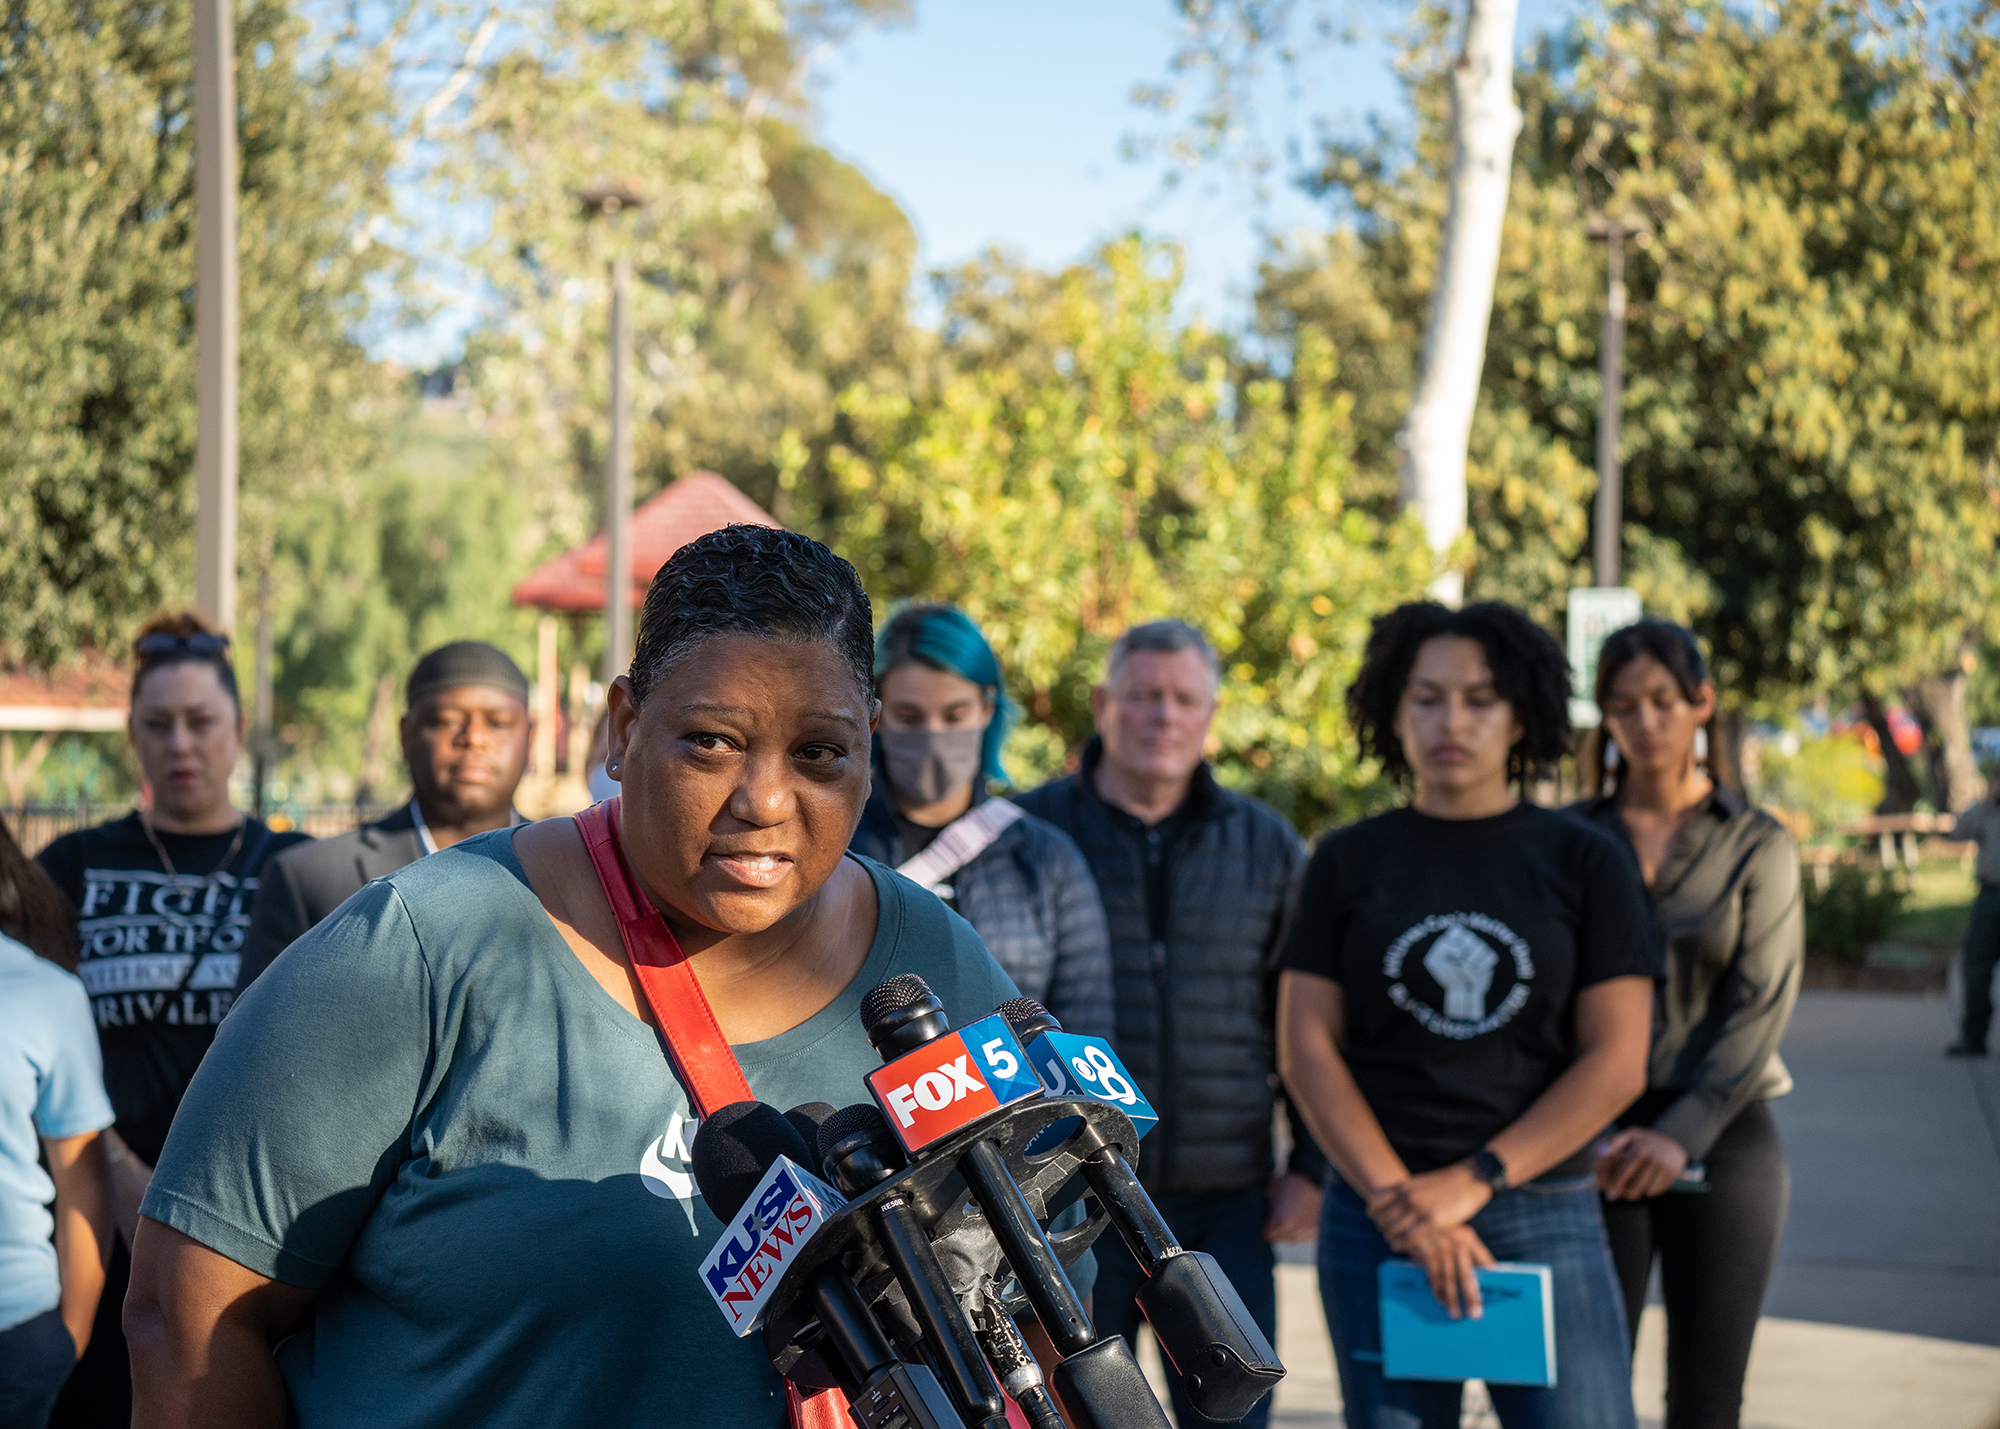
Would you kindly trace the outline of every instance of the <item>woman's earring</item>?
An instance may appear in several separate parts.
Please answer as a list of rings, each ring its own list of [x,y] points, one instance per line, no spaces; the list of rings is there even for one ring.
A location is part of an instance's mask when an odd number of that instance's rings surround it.
[[[1619,749],[1615,742],[1607,741],[1605,746],[1604,759],[1604,766],[1607,771],[1614,771],[1619,765]]]
[[[1709,753],[1709,742],[1706,727],[1695,730],[1693,745],[1693,753],[1695,760],[1699,763],[1706,763]]]
[[[609,763],[607,767],[607,773],[614,776],[619,772],[619,763],[614,760]]]

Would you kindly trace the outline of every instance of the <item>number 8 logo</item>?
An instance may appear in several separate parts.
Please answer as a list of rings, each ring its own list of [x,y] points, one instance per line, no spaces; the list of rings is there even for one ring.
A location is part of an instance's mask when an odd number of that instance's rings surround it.
[[[1082,1081],[1096,1084],[1105,1099],[1128,1105],[1135,1104],[1138,1099],[1136,1089],[1119,1071],[1109,1055],[1100,1047],[1093,1045],[1088,1048],[1084,1057],[1073,1058],[1071,1064]]]

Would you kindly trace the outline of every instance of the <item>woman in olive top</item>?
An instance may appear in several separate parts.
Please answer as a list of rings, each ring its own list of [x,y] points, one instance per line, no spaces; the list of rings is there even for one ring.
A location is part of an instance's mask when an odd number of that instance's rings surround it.
[[[1753,1335],[1786,1209],[1789,1177],[1768,1101],[1792,1086],[1777,1050],[1799,990],[1803,957],[1803,921],[1798,858],[1792,839],[1778,822],[1711,778],[1702,766],[1701,731],[1715,710],[1715,691],[1692,633],[1676,625],[1649,619],[1612,634],[1600,655],[1597,694],[1611,742],[1612,787],[1581,810],[1635,852],[1667,937],[1668,977],[1658,996],[1647,1091],[1599,1151],[1598,1177],[1631,1325],[1635,1332],[1653,1260],[1660,1260],[1668,1326],[1667,1429],[1735,1429]]]
[[[1384,1376],[1377,1271],[1394,1254],[1419,1262],[1448,1314],[1480,1313],[1476,1267],[1511,1260],[1549,1265],[1558,1380],[1552,1388],[1494,1384],[1489,1392],[1505,1429],[1632,1429],[1629,1343],[1592,1177],[1593,1142],[1642,1088],[1658,947],[1635,868],[1626,852],[1603,831],[1525,801],[1516,788],[1564,753],[1569,735],[1567,662],[1554,640],[1516,609],[1491,602],[1454,611],[1429,603],[1404,606],[1377,620],[1348,703],[1363,749],[1413,784],[1409,805],[1327,835],[1310,859],[1281,952],[1279,1051],[1284,1082],[1334,1167],[1321,1208],[1320,1279],[1349,1424],[1368,1429],[1457,1429],[1463,1385]]]

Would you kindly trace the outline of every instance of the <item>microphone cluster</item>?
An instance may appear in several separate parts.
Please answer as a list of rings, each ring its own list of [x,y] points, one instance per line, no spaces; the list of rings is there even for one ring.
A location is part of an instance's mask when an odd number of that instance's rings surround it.
[[[865,1078],[872,1099],[840,1110],[815,1102],[784,1113],[759,1101],[733,1104],[702,1123],[690,1157],[699,1192],[726,1228],[700,1270],[711,1296],[738,1336],[760,1333],[773,1365],[805,1393],[842,1389],[858,1429],[1006,1429],[1010,1398],[1034,1428],[1166,1429],[1168,1421],[1123,1337],[1097,1335],[1067,1270],[1106,1225],[1114,1226],[1148,1276],[1137,1298],[1197,1412],[1211,1420],[1237,1420],[1285,1374],[1282,1364],[1212,1257],[1183,1249],[1131,1169],[1156,1115],[1105,1041],[1066,1033],[1040,1003],[1021,997],[957,1031],[922,978],[907,974],[873,988],[862,1005],[863,1027],[885,1064]],[[1046,1378],[1015,1321],[1030,1310],[1060,1356]],[[1086,1214],[1083,1225],[1052,1235],[1046,1224],[1082,1192]]]

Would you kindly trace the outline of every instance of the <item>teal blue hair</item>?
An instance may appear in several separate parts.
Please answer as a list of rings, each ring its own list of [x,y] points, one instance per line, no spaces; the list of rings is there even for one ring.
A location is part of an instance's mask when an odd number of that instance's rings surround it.
[[[877,635],[874,672],[877,690],[889,671],[909,663],[922,663],[962,678],[993,692],[995,703],[994,714],[986,730],[981,749],[982,775],[989,781],[1008,782],[999,754],[1018,717],[1018,708],[1007,695],[997,656],[975,622],[956,606],[938,603],[911,604],[896,612]]]

